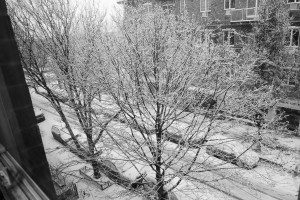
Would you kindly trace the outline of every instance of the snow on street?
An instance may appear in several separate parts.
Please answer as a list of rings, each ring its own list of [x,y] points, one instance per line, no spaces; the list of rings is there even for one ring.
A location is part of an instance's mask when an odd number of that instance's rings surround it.
[[[244,186],[223,179],[221,182],[214,183],[209,186],[201,183],[197,183],[189,181],[183,181],[175,191],[176,195],[181,199],[213,199],[241,199],[238,196],[244,196],[244,199],[265,199],[277,199],[261,193],[255,194],[254,195]],[[63,126],[61,121],[53,109],[52,109],[47,101],[41,97],[33,93],[31,93],[33,104],[37,107],[41,108],[46,117],[46,121],[40,124],[41,133],[48,161],[50,165],[56,165],[60,163],[66,163],[72,161],[78,162],[79,164],[66,169],[66,173],[76,171],[80,168],[85,165],[81,160],[71,153],[67,152],[65,149],[61,149],[61,145],[52,138],[51,130],[52,125]],[[78,180],[77,184],[81,199],[95,199],[99,198],[104,199],[109,199],[113,198],[120,199],[141,199],[140,197],[124,196],[124,189],[118,186],[114,185],[106,190],[102,191],[90,186],[84,181],[70,177],[70,180]],[[218,187],[222,187],[226,190],[232,190],[232,188],[228,187],[228,184],[232,185],[237,196],[233,195],[233,197],[224,194],[224,191],[219,191]],[[292,195],[288,195],[285,199],[293,199]],[[73,118],[71,113],[67,116]],[[196,173],[194,177],[200,177]],[[246,197],[244,193],[248,193],[248,197]],[[241,172],[245,172],[242,169]],[[73,173],[77,175],[79,173]]]

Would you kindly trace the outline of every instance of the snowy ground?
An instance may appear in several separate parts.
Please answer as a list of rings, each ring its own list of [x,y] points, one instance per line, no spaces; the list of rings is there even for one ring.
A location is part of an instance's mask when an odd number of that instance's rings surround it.
[[[76,161],[81,164],[71,167],[66,170],[69,172],[76,171],[80,168],[85,165],[82,161],[72,154],[64,150],[56,148],[61,146],[52,138],[50,131],[52,125],[62,126],[62,124],[55,112],[44,99],[32,93],[33,103],[44,110],[46,121],[40,124],[40,127],[44,144],[47,154],[48,162],[52,165],[56,165],[60,163],[66,163],[72,161]],[[291,177],[292,175],[282,170],[278,172],[278,169],[271,166],[260,166],[252,171],[240,169],[231,171],[230,177],[242,177],[249,180],[253,183],[253,180],[256,185],[269,186],[274,187],[274,188],[285,192],[295,196],[297,190],[299,179]],[[74,179],[78,181],[77,187],[78,186],[81,199],[142,199],[139,197],[134,197],[124,193],[124,189],[115,185],[104,191],[101,191],[82,180]],[[231,198],[211,188],[199,183],[196,184],[184,181],[175,192],[177,196],[181,199],[231,199]],[[288,138],[278,139],[281,144],[292,148],[292,152],[299,151],[297,144],[298,140],[294,141]],[[299,162],[298,158],[294,157],[294,153],[289,158],[294,159],[293,163]],[[236,134],[242,130],[240,128],[236,131],[232,131],[231,135]],[[271,150],[268,155],[275,157],[274,150]],[[232,168],[237,168],[229,164],[225,164]],[[135,176],[129,173],[131,170],[127,170],[129,174],[126,175],[131,176]],[[212,158],[214,162],[221,162],[216,159]],[[278,154],[283,151],[277,150]],[[72,117],[71,112],[68,117]],[[286,159],[288,157],[284,156],[282,157]],[[265,150],[264,153],[268,151]]]
[[[80,198],[82,200],[108,199],[113,199],[124,200],[128,199],[137,200],[141,200],[142,198],[130,195],[122,188],[116,185],[113,185],[106,190],[102,191],[86,181],[81,179],[78,170],[86,165],[85,163],[76,156],[65,149],[58,142],[54,140],[51,133],[51,129],[52,125],[63,126],[60,119],[55,112],[45,100],[35,94],[31,93],[33,104],[37,107],[42,109],[46,119],[45,121],[39,124],[40,129],[44,146],[46,152],[47,160],[51,166],[56,166],[60,164],[68,164],[73,162],[77,164],[64,170],[64,174],[69,174],[68,179],[70,181],[75,181],[77,185]]]
[[[57,142],[53,138],[51,133],[51,129],[52,125],[63,126],[61,121],[53,109],[52,109],[47,101],[41,97],[33,93],[31,93],[32,98],[34,106],[35,106],[43,110],[46,120],[39,124],[40,129],[44,146],[46,152],[47,160],[51,166],[56,166],[60,164],[65,164],[74,163],[77,165],[69,167],[64,170],[64,174],[68,175],[68,180],[76,182],[78,188],[79,194],[81,200],[107,199],[128,200],[126,199],[136,200],[140,200],[143,198],[130,194],[121,187],[116,185],[114,185],[103,191],[102,191],[86,181],[82,180],[78,172],[79,169],[86,165],[85,163],[76,156],[65,149]],[[192,183],[183,181],[178,187],[175,191],[176,195],[181,199],[191,199],[218,200],[216,199],[225,200],[229,200],[234,199],[226,195],[203,184],[199,183]],[[136,176],[128,166],[127,170],[124,165],[126,175],[132,178]],[[76,126],[74,123],[73,125],[75,128]],[[72,117],[71,115],[68,117]]]

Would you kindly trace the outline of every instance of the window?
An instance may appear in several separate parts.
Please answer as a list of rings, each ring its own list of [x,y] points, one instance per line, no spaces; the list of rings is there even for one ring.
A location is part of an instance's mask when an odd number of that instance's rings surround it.
[[[186,8],[186,2],[185,1],[187,0],[180,0],[180,13],[184,13]]]
[[[166,12],[170,13],[174,10],[175,6],[175,4],[174,0],[167,3],[164,3],[162,6],[163,10],[168,11]]]
[[[257,1],[259,0],[247,0],[247,8],[250,8],[257,7],[257,3],[259,3]]]
[[[258,17],[257,9],[258,5],[258,0],[247,0],[246,16],[247,17],[251,18],[256,17]]]
[[[295,86],[297,83],[297,75],[299,72],[300,71],[295,68],[288,68],[285,70],[286,74],[285,73],[283,81],[284,83],[285,84],[291,86]]]
[[[291,3],[299,3],[300,1],[300,0],[289,0],[286,2]]]
[[[200,12],[206,12],[210,11],[210,0],[200,0]]]
[[[223,30],[223,42],[224,44],[233,45],[235,44],[234,35],[234,30],[229,29],[227,30]]]
[[[225,10],[230,9],[234,9],[235,7],[235,0],[224,0],[224,8]]]
[[[289,31],[286,37],[286,41],[285,42],[286,46],[290,46],[295,47],[299,46],[300,42],[300,27],[292,27]]]
[[[145,3],[142,5],[145,12],[148,13],[150,12],[152,8],[152,4],[150,3]]]
[[[211,39],[212,34],[211,30],[201,30],[199,33],[199,38],[198,42],[202,43],[206,43],[210,42],[212,38]]]

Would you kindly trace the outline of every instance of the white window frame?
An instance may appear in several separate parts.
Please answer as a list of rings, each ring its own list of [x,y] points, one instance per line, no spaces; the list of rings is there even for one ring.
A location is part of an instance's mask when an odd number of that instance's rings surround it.
[[[295,47],[300,47],[300,25],[299,27],[297,26],[290,26],[289,29],[289,33],[290,31],[289,36],[289,44],[285,46],[288,47],[292,47],[297,48]],[[292,43],[293,37],[293,30],[296,30],[294,29],[298,29],[299,33],[298,41],[298,45],[292,45],[293,41]]]
[[[253,7],[249,7],[249,1],[251,0],[247,0],[246,15],[248,17],[257,17],[258,15],[258,0],[255,0],[255,6]],[[248,9],[254,9],[252,8],[256,9],[254,11],[254,15],[248,15]]]
[[[223,39],[223,44],[228,44],[230,46],[234,46],[235,44],[235,33],[236,33],[234,29],[223,29],[222,31],[223,35],[222,33]],[[231,36],[229,35],[233,34],[233,44],[230,44],[230,40]],[[228,33],[228,37],[226,42],[225,40],[225,34],[226,30]]]
[[[211,10],[207,8],[210,6],[208,6],[211,0],[204,0],[205,2],[205,8],[206,9],[202,10],[201,3],[202,0],[200,0],[199,3],[200,3],[199,8],[200,6],[200,12],[202,13],[206,12],[210,12]]]
[[[174,11],[175,7],[175,0],[173,0],[167,3],[163,3],[162,5],[162,7],[165,11],[165,9],[170,11],[170,12]],[[168,8],[163,8],[166,7]],[[173,9],[170,9],[171,8]]]
[[[296,3],[300,3],[300,0],[293,0],[293,2],[289,2],[289,0],[287,0],[288,5],[289,4]]]
[[[229,1],[229,8],[226,8],[226,0],[224,0],[224,10],[231,10],[236,8],[234,7],[235,8],[231,8],[231,1],[235,1],[235,7],[236,5],[236,0],[229,0],[227,1]]]
[[[179,7],[180,9],[180,13],[184,13],[186,10],[186,0],[180,0],[179,3],[180,3]]]
[[[143,4],[142,3],[143,8],[145,8],[148,14],[149,13],[150,13],[152,7],[152,3],[148,2]]]

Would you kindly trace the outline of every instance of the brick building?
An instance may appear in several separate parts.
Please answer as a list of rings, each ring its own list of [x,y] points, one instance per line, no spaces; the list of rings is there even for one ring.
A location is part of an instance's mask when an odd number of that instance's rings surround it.
[[[238,49],[242,48],[243,44],[247,39],[246,35],[252,35],[254,25],[259,19],[258,11],[261,0],[129,0],[119,1],[123,3],[125,2],[131,5],[143,4],[149,10],[151,7],[151,3],[156,2],[160,3],[164,9],[169,9],[177,16],[185,13],[197,23],[201,24],[205,29],[205,33],[209,34],[213,32],[215,42],[221,42],[226,43],[234,48]],[[294,61],[293,67],[281,66],[283,67],[287,67],[288,73],[284,80],[285,85],[290,92],[288,100],[282,101],[275,106],[272,112],[278,110],[283,110],[288,115],[286,119],[291,122],[291,129],[294,129],[299,126],[300,118],[300,77],[299,73],[300,65],[300,54],[299,50],[300,40],[300,0],[287,0],[286,5],[291,18],[290,23],[290,29],[289,33],[286,37],[286,47],[289,52],[291,52],[291,57]]]
[[[218,41],[229,44],[231,46],[238,49],[242,47],[243,35],[247,35],[253,31],[253,26],[259,19],[258,11],[260,4],[260,0],[172,0],[175,14],[179,15],[185,12],[197,22],[201,23],[208,28],[217,32]],[[278,103],[270,113],[271,116],[275,114],[278,110],[284,111],[287,116],[284,120],[289,122],[288,128],[293,129],[299,128],[300,116],[300,96],[299,83],[300,77],[299,73],[300,65],[300,54],[299,50],[300,40],[300,0],[287,0],[286,5],[291,18],[290,23],[290,29],[289,33],[286,37],[286,47],[290,54],[293,61],[293,66],[281,66],[286,68],[288,74],[283,81],[288,92],[288,99]],[[171,4],[170,0],[167,4]]]
[[[222,29],[224,38],[222,40],[228,41],[230,45],[236,46],[239,45],[239,38],[235,32],[248,33],[252,31],[253,25],[259,18],[258,13],[258,9],[260,4],[260,0],[175,0],[171,1],[162,1],[166,4],[173,5],[175,9],[175,12],[177,15],[186,11],[190,17],[194,18],[197,21],[204,23],[208,26],[212,28],[218,28]],[[291,29],[290,40],[288,46],[293,47],[299,46],[300,13],[300,0],[288,0],[287,5],[290,11],[291,19]]]

